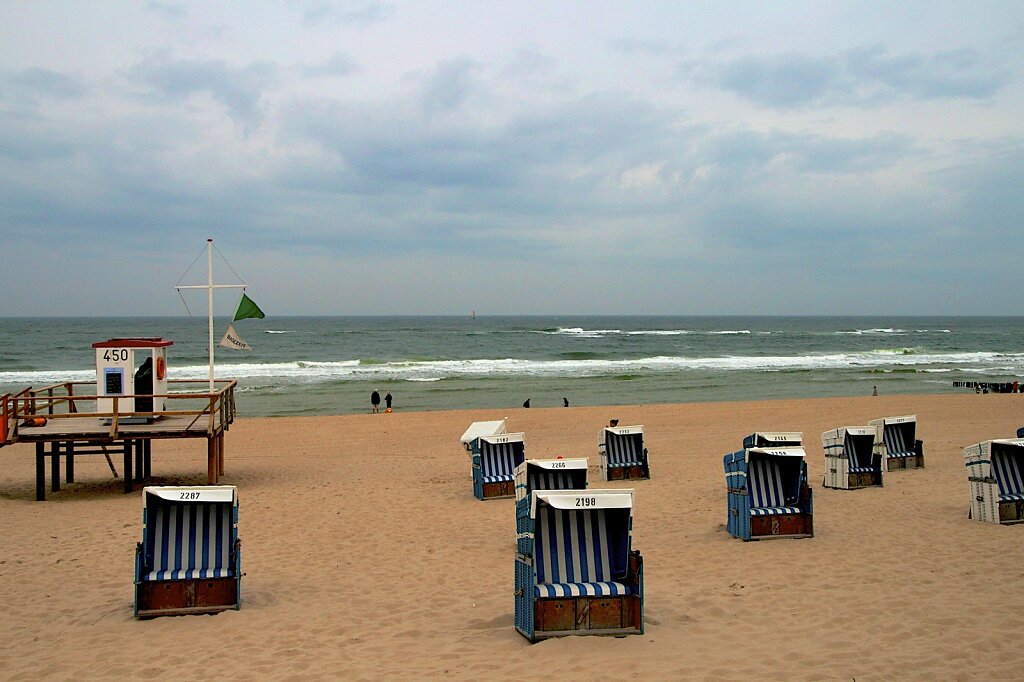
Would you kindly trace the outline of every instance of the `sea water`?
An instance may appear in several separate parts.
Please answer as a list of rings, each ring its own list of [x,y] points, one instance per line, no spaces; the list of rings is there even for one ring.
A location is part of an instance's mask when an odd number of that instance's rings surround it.
[[[702,317],[624,316],[466,317],[271,317],[238,321],[235,331],[254,348],[249,352],[217,348],[216,377],[238,380],[237,403],[240,416],[342,414],[368,411],[371,391],[392,392],[396,410],[436,410],[474,408],[513,409],[530,399],[532,408],[571,405],[606,405],[868,395],[877,387],[879,394],[959,392],[953,381],[1011,382],[1024,375],[1024,353],[1019,345],[1024,318],[940,317]],[[125,336],[154,336],[172,340],[168,364],[170,379],[205,379],[208,374],[207,319],[195,317],[163,318],[0,318],[0,394],[64,381],[95,381],[94,342]],[[216,342],[223,333],[228,320],[216,320]]]

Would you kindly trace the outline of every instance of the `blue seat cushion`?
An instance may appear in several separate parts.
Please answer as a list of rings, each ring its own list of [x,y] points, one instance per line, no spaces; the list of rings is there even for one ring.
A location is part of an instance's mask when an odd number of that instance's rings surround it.
[[[1008,494],[999,494],[999,502],[1012,501],[1019,501],[1024,500],[1024,494],[1016,493],[1012,493]]]
[[[899,458],[915,456],[917,453],[914,451],[901,451],[897,452],[888,452],[887,455],[890,458]]]
[[[786,506],[779,506],[777,507],[755,507],[750,509],[750,514],[753,516],[765,516],[778,515],[797,514],[801,513],[800,507]]]
[[[232,569],[227,568],[186,569],[157,571],[152,571],[142,576],[143,581],[175,580],[196,579],[219,578],[234,577]]]
[[[849,473],[871,473],[876,471],[876,469],[872,467],[852,467],[852,465],[849,469]]]
[[[542,598],[588,596],[614,596],[631,594],[630,586],[617,582],[582,582],[580,583],[569,583],[539,584],[535,586],[535,597]]]
[[[492,475],[488,476],[486,475],[481,477],[482,483],[492,483],[513,481],[515,476],[509,475]]]

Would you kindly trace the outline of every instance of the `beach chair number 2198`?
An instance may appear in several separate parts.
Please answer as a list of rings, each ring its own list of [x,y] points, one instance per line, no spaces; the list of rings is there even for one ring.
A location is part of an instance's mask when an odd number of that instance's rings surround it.
[[[597,501],[595,497],[577,497],[575,507],[597,507]]]

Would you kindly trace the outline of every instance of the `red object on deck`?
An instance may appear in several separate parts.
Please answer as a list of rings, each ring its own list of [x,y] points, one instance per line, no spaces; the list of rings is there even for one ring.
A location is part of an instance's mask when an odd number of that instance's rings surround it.
[[[92,348],[150,348],[167,347],[173,345],[173,341],[167,340],[157,337],[138,337],[134,338],[116,338],[92,344]]]

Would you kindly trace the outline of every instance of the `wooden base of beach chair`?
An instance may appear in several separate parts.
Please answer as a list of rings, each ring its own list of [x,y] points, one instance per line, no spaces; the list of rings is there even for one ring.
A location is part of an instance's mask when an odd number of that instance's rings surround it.
[[[143,618],[167,615],[178,615],[212,613],[239,607],[238,590],[238,581],[235,577],[141,582],[137,587],[137,617]]]
[[[1024,522],[1024,501],[1005,501],[999,503],[999,524],[1011,525]]]
[[[501,481],[503,482],[485,483],[482,486],[484,500],[485,499],[507,497],[511,497],[515,495],[515,485],[514,481]]]
[[[924,459],[923,455],[914,455],[907,457],[898,457],[886,458],[886,463],[887,471],[902,470],[907,469],[924,468]]]
[[[608,480],[638,480],[648,478],[644,473],[644,468],[641,466],[631,466],[629,467],[609,467],[607,470]]]
[[[856,489],[870,487],[879,487],[883,485],[881,471],[876,472],[858,473],[852,473],[848,474],[848,485],[849,489]]]
[[[540,598],[536,600],[534,614],[535,639],[561,636],[595,634],[600,635],[617,635],[640,634],[641,630],[640,616],[641,610],[639,596],[604,596],[561,598]]]
[[[780,537],[813,537],[813,516],[808,514],[784,514],[786,515],[755,516],[750,519],[750,540]]]

